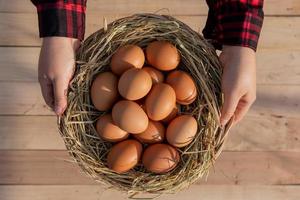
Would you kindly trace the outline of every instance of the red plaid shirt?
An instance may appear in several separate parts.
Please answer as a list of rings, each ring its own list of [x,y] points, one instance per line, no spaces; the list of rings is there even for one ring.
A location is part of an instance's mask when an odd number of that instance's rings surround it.
[[[209,7],[207,22],[203,30],[203,35],[213,43],[216,48],[221,49],[223,45],[233,45],[249,47],[256,51],[258,41],[264,17],[263,8],[263,0],[206,0]],[[86,0],[31,0],[37,8],[39,24],[40,37],[57,36],[62,36],[76,38],[83,40],[85,28],[85,20]]]

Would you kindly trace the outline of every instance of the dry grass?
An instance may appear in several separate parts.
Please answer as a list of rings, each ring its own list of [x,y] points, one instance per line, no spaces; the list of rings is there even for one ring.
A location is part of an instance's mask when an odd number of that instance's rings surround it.
[[[97,181],[122,191],[126,191],[131,198],[134,194],[147,192],[152,194],[173,193],[187,187],[201,177],[206,175],[221,151],[226,136],[230,127],[231,123],[224,128],[219,127],[219,121],[220,108],[223,102],[221,90],[221,79],[222,69],[214,49],[201,35],[194,31],[185,24],[169,16],[150,14],[139,14],[117,20],[108,25],[106,29],[102,29],[89,36],[83,43],[77,54],[77,65],[74,78],[71,83],[68,95],[68,106],[66,112],[59,120],[59,129],[68,150],[86,174],[90,175]],[[89,90],[94,77],[99,73],[108,70],[111,57],[117,48],[125,44],[136,44],[143,48],[150,42],[155,40],[166,40],[176,45],[181,55],[182,60],[179,68],[191,74],[197,85],[198,96],[195,102],[188,106],[182,106],[181,113],[191,113],[198,121],[198,132],[192,143],[184,148],[180,149],[181,161],[175,169],[168,173],[160,175],[147,172],[143,166],[139,165],[125,174],[118,174],[112,171],[105,166],[107,153],[111,147],[111,143],[104,141],[97,135],[94,124],[98,117],[106,113],[97,111],[93,106],[90,99]]]

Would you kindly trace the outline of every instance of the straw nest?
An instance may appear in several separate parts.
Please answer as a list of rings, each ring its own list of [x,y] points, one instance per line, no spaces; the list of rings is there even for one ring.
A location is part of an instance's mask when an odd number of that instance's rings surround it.
[[[159,194],[176,192],[188,186],[200,178],[206,175],[220,153],[231,123],[222,129],[219,124],[219,115],[223,100],[221,90],[221,80],[222,70],[214,48],[198,33],[182,22],[170,16],[151,14],[137,14],[132,16],[116,20],[91,35],[84,41],[77,54],[77,64],[74,77],[70,84],[70,88],[68,92],[68,106],[64,114],[59,120],[59,129],[70,154],[83,170],[87,174],[97,181],[132,195],[139,193],[150,193]],[[180,113],[188,113],[193,115],[198,123],[198,133],[191,144],[180,149],[181,160],[175,169],[165,174],[158,175],[148,172],[143,166],[139,165],[125,174],[117,174],[106,167],[106,156],[112,144],[101,139],[96,132],[94,125],[97,118],[105,113],[96,110],[91,102],[89,90],[94,77],[100,72],[109,70],[110,59],[118,47],[128,44],[136,44],[143,48],[153,40],[167,40],[174,44],[178,49],[181,55],[181,62],[178,68],[189,73],[196,82],[198,94],[196,101],[188,106],[182,106]]]

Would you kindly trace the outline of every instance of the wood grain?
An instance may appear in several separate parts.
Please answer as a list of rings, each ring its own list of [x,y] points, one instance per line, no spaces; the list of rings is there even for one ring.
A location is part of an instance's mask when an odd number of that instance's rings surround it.
[[[280,118],[284,116],[289,117],[298,117],[300,113],[300,93],[295,91],[300,91],[300,85],[257,85],[257,98],[249,112],[249,116],[272,116]]]
[[[0,94],[0,115],[53,115],[52,111],[45,104],[40,91],[40,87],[38,83],[34,82],[26,82],[26,84],[23,82],[0,82],[1,93]],[[300,85],[258,85],[257,92],[257,99],[253,106],[249,112],[249,116],[266,116],[285,117],[289,117],[300,118],[300,93],[295,91],[300,91]]]
[[[125,14],[130,14],[142,12],[155,12],[160,9],[167,8],[170,14],[177,15],[207,15],[207,11],[208,9],[204,1],[194,0],[185,0],[184,2],[180,0],[166,0],[162,1],[158,0],[146,0],[142,1],[138,0],[88,0],[87,8],[87,12],[96,12],[106,14],[116,13]],[[269,0],[264,2],[264,9],[265,15],[300,15],[300,6],[298,0],[287,0],[283,1],[279,0]],[[0,0],[0,12],[16,12],[21,13],[34,12],[35,8],[28,0],[25,4],[23,1],[25,0],[10,0],[11,3],[9,4],[4,0]]]
[[[57,118],[54,116],[0,116],[0,149],[13,149],[17,150],[23,149],[27,150],[31,149],[40,150],[50,149],[59,150],[66,150],[63,140],[58,132],[56,122]]]
[[[299,118],[287,118],[283,117],[281,118],[270,116],[272,117],[256,117],[246,116],[242,121],[230,130],[229,136],[225,144],[224,150],[231,151],[295,151],[299,152],[300,148],[300,135]]]
[[[66,151],[0,151],[0,184],[25,184],[29,185],[34,184],[72,184],[94,184],[96,183],[86,176],[82,175],[77,165],[71,162],[72,160]]]
[[[37,18],[36,14],[27,14],[7,13],[0,13],[0,29],[2,30],[0,36],[0,46],[33,46],[40,45],[41,40],[40,39],[38,35],[38,25]]]
[[[266,84],[279,85],[283,84],[300,85],[300,50],[290,51],[271,49],[266,49],[257,52],[257,84]],[[39,51],[39,47],[0,47],[0,62],[3,67],[0,68],[0,81],[37,81],[37,67]],[[275,58],[281,58],[279,59],[273,59]]]
[[[246,152],[223,152],[215,165],[215,172],[212,171],[208,178],[208,181],[201,180],[196,184],[215,185],[277,185],[300,184],[300,173],[299,169],[300,159],[300,152]],[[9,151],[2,150],[0,153],[0,184],[25,185],[40,184],[59,185],[96,184],[89,178],[80,174],[78,166],[67,161],[71,159],[65,151]]]
[[[299,123],[299,118],[292,118],[262,117],[253,117],[247,116],[241,123],[231,129],[228,139],[223,150],[232,151],[293,151],[300,152]],[[0,150],[64,150],[66,149],[62,139],[59,134],[57,129],[55,116],[0,116]]]
[[[259,49],[279,49],[287,51],[298,50],[300,49],[300,28],[300,17],[265,17],[265,19],[259,45]],[[0,28],[2,31],[0,34],[0,46],[40,46],[40,41],[38,35],[37,18],[36,14],[30,13],[0,13]],[[108,23],[123,16],[119,14],[111,15],[105,15],[98,13],[100,14],[87,14],[86,37],[103,26],[103,17],[106,16]],[[207,18],[203,16],[175,16],[180,20],[181,20],[197,31],[201,32]]]
[[[288,85],[300,85],[300,50],[291,50],[269,49],[263,49],[259,51],[258,50],[257,54],[257,84]]]
[[[192,185],[191,187],[176,194],[172,194],[164,195],[159,198],[161,200],[195,200],[195,196],[210,200],[222,200],[226,199],[235,200],[247,199],[256,200],[298,200],[300,197],[300,187],[296,186],[230,186],[222,185],[218,186]],[[0,194],[3,200],[64,200],[68,199],[77,200],[82,200],[83,198],[90,200],[102,200],[111,199],[126,200],[126,194],[110,189],[106,189],[96,185],[20,185],[0,185]],[[151,195],[138,195],[138,197],[148,197]]]
[[[32,81],[37,82],[38,80],[37,73],[38,75],[38,60],[40,48],[24,47],[0,47],[0,62],[2,67],[0,69],[0,81]]]
[[[0,82],[1,93],[0,94],[0,115],[53,115],[53,113],[47,105],[45,104],[41,93],[39,84],[35,82]]]
[[[298,167],[300,163],[300,152],[282,152],[284,151],[276,152],[272,151],[268,152],[249,152],[245,151],[243,152],[223,152],[221,156],[218,159],[215,166],[215,172],[211,172],[207,182],[203,180],[200,181],[200,184],[211,184],[215,185],[223,184],[233,185],[231,184],[240,185],[279,185],[300,184],[300,171]]]

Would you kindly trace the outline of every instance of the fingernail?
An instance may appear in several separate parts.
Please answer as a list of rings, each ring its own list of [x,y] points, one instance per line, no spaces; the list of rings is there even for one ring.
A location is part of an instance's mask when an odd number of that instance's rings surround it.
[[[223,128],[226,124],[228,120],[221,119],[220,122],[220,123]]]
[[[53,111],[57,114],[55,115],[60,115],[62,112],[62,108],[58,106],[54,108],[56,109]]]

